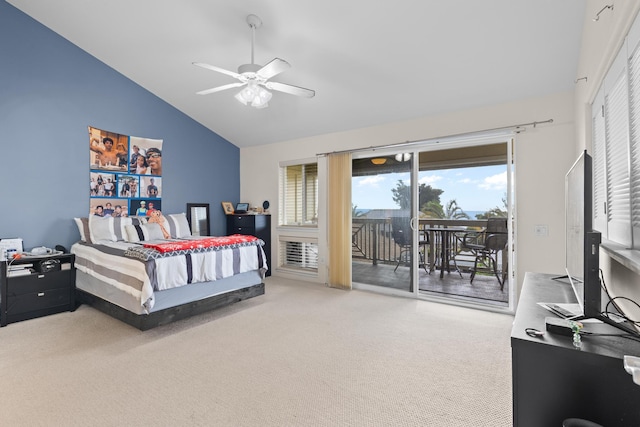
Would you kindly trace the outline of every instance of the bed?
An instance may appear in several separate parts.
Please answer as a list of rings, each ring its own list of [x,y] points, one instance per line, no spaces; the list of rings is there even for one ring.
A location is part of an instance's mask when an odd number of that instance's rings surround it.
[[[144,219],[130,218],[75,218],[81,237],[70,249],[75,256],[77,300],[129,324],[141,330],[145,330],[263,294],[265,290],[263,280],[268,267],[262,246],[264,242],[253,236],[240,235],[216,237],[191,237],[184,215],[169,215],[166,229],[172,233],[166,240],[157,224],[145,224]]]

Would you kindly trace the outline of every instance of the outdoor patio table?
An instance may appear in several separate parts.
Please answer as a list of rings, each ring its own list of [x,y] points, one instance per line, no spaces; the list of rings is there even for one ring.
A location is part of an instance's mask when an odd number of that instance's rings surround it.
[[[434,266],[437,258],[439,258],[440,262],[440,278],[443,278],[445,269],[450,272],[451,251],[455,246],[453,241],[456,232],[466,232],[467,228],[457,227],[427,227],[420,229],[423,231],[429,233],[431,242],[433,242],[435,251],[440,253],[439,257],[432,252],[432,256],[431,260]],[[457,272],[461,274],[459,270]]]

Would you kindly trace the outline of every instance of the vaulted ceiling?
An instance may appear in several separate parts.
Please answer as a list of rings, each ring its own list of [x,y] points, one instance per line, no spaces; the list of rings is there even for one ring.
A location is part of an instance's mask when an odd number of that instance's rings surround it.
[[[392,1],[350,0],[346,1],[274,0],[120,0],[98,1],[76,0],[7,0],[8,2],[240,148],[377,125],[572,90],[576,76],[583,22],[586,9],[585,0],[400,0]],[[191,62],[204,62],[233,71],[251,61],[251,31],[245,19],[250,14],[258,15],[263,21],[255,36],[255,63],[263,65],[278,56],[293,66],[272,80],[316,90],[316,96],[311,99],[275,92],[267,109],[257,109],[243,105],[234,99],[238,88],[199,97],[197,91],[234,82],[232,77],[193,66]]]

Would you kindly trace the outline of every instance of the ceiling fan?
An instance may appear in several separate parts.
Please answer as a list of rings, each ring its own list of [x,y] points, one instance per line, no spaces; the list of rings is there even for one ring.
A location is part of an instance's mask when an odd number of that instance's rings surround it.
[[[263,24],[258,16],[252,14],[247,16],[247,22],[252,31],[251,54],[251,63],[240,65],[237,73],[208,64],[197,62],[192,63],[197,66],[231,76],[239,80],[238,82],[216,87],[197,92],[198,95],[205,95],[233,88],[247,86],[234,97],[244,104],[259,108],[266,108],[272,95],[267,89],[278,91],[298,96],[312,98],[315,94],[314,90],[268,80],[290,68],[290,64],[279,58],[275,58],[264,66],[259,65],[254,63],[254,52],[255,30]]]

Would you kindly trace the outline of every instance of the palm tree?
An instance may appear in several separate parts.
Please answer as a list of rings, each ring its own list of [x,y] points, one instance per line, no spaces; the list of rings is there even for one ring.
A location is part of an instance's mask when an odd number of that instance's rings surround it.
[[[361,211],[358,211],[357,206],[352,204],[352,218],[360,217],[365,215],[365,212]]]
[[[427,217],[436,218],[444,218],[445,214],[442,204],[438,201],[432,200],[422,206],[421,212],[423,212]]]
[[[447,203],[446,210],[446,218],[449,219],[458,220],[469,219],[469,216],[462,209],[462,208],[457,205],[456,199],[452,199]]]
[[[477,214],[476,217],[478,219],[486,219],[496,217],[507,217],[507,204],[506,193],[505,196],[502,198],[503,206],[502,208],[497,206],[487,211],[482,214]]]
[[[440,203],[435,201],[431,201],[424,205],[422,211],[430,216],[435,218],[456,220],[469,219],[469,217],[457,204],[456,199],[452,199],[447,202],[444,208]]]

